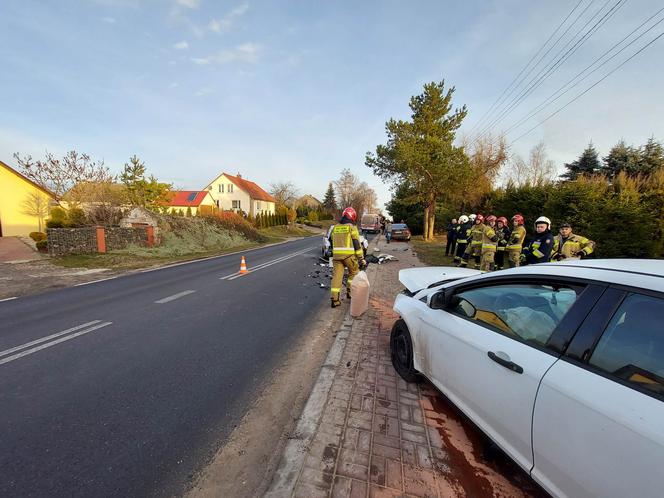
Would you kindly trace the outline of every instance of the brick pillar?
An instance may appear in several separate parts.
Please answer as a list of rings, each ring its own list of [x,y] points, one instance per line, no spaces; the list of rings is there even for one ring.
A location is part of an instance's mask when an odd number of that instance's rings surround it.
[[[98,253],[106,253],[105,231],[104,227],[96,227],[97,249]]]
[[[147,247],[153,247],[154,245],[154,227],[152,226],[147,226],[146,228],[147,242]]]

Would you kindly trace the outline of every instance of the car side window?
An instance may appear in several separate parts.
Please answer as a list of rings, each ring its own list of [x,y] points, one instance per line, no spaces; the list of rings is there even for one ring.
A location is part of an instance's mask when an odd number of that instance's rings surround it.
[[[469,319],[476,321],[481,325],[528,342],[544,347],[555,329],[577,298],[578,290],[571,287],[540,284],[511,284],[477,288],[455,294],[452,312]]]
[[[627,296],[614,315],[597,344],[589,360],[589,364],[624,381],[664,397],[664,299],[634,293]]]

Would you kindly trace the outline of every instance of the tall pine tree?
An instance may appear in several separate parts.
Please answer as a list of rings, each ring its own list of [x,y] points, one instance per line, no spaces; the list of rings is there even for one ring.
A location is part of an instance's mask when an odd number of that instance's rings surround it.
[[[637,174],[640,168],[640,164],[641,157],[639,150],[631,146],[627,146],[622,139],[612,148],[607,156],[603,158],[604,164],[601,169],[601,172],[611,179],[623,171],[630,175]]]
[[[564,179],[572,181],[577,179],[580,176],[589,176],[600,171],[600,165],[597,152],[591,141],[587,147],[583,152],[579,158],[571,163],[567,163],[564,165],[567,171],[561,176]]]
[[[664,148],[661,143],[655,141],[654,137],[651,137],[641,149],[639,164],[639,172],[645,174],[650,174],[664,167]]]
[[[335,195],[332,183],[331,181],[325,194],[323,202],[323,206],[328,212],[332,213],[337,210],[336,200],[335,199]]]

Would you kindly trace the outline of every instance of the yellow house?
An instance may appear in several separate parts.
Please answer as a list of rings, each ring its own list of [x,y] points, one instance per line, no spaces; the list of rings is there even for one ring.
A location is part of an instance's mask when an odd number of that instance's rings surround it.
[[[189,208],[192,215],[211,213],[216,208],[216,204],[209,191],[173,191],[171,200],[163,204],[169,207],[168,212],[175,215],[180,210],[184,215]]]
[[[238,212],[242,211],[252,216],[271,214],[275,214],[276,199],[255,183],[242,178],[240,174],[233,176],[226,173],[222,173],[205,188],[212,196],[217,207],[224,210],[232,210]]]
[[[48,216],[51,201],[55,200],[55,194],[35,183],[0,160],[0,236],[27,236],[30,232],[45,231],[45,220]]]

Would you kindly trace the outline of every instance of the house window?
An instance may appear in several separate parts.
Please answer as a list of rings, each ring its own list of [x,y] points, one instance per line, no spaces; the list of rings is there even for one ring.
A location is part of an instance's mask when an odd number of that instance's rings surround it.
[[[224,185],[222,184],[220,184],[218,185],[219,189],[219,193],[224,193]]]
[[[261,204],[260,202],[256,202],[256,208],[259,212],[261,209]]]
[[[233,184],[228,184],[228,193],[232,193],[233,191]]]
[[[239,200],[233,200],[232,203],[232,208],[235,209],[240,210],[241,208],[241,201]]]

